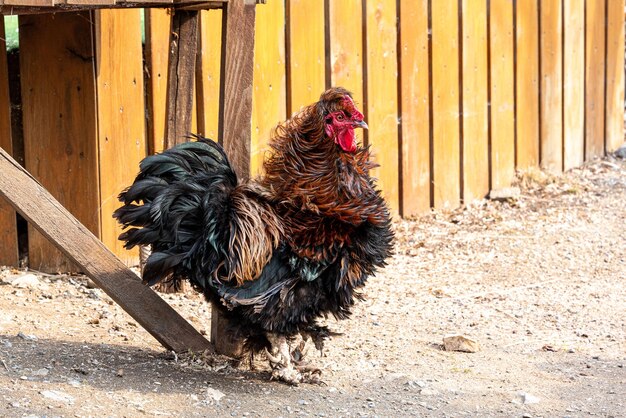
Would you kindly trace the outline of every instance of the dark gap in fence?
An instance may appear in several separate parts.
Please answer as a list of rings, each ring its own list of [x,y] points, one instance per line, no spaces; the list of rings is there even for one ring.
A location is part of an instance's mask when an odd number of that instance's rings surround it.
[[[488,129],[487,133],[488,165],[489,180],[488,185],[490,190],[492,189],[493,179],[493,175],[492,171],[493,167],[492,157],[492,105],[491,101],[492,97],[491,90],[492,86],[491,73],[491,19],[490,0],[486,0],[487,2],[486,6],[487,18],[487,96],[488,107],[487,112],[487,119]]]
[[[537,135],[538,139],[537,150],[537,164],[541,167],[541,162],[543,158],[542,153],[541,145],[542,137],[542,129],[543,121],[541,115],[541,94],[543,93],[541,90],[541,86],[543,83],[543,73],[541,67],[542,64],[541,53],[541,0],[537,0],[537,30],[539,34],[537,41],[539,45],[539,57],[537,65],[539,73],[539,77],[537,79],[537,101],[538,99],[537,107],[537,111],[539,114],[538,123],[539,135]]]
[[[433,48],[432,44],[433,40],[432,31],[432,0],[428,0],[428,5],[428,64],[429,114],[429,126],[431,127],[429,130],[429,165],[430,207],[434,207],[434,134],[433,123],[434,119],[433,110],[433,64],[432,66],[433,58]]]
[[[20,67],[20,51],[18,47],[7,52],[7,61],[9,84],[10,114],[11,122],[12,156],[21,166],[25,166],[25,155],[23,129],[23,118],[21,88]],[[16,212],[17,241],[18,249],[18,262],[20,267],[26,267],[28,264],[28,223],[20,214]]]
[[[325,88],[327,89],[332,86],[331,60],[330,41],[330,25],[325,23],[324,28],[324,40],[325,62]],[[330,0],[324,0],[324,22],[330,22]]]
[[[367,2],[364,0],[361,2],[362,30],[362,64],[363,72],[362,70],[363,78],[363,111],[367,120],[369,112],[368,71],[367,27]],[[369,134],[367,130],[364,130],[363,135],[363,146],[367,147],[369,144]]]
[[[402,89],[402,79],[403,75],[402,70],[402,41],[401,36],[402,30],[400,17],[402,11],[401,0],[396,0],[396,29],[396,47],[397,69],[396,87],[397,89],[397,114],[399,122],[398,127],[398,185],[399,213],[401,217],[404,217],[404,182],[403,137],[403,121],[402,100],[403,96]]]
[[[561,72],[562,76],[561,89],[561,98],[562,102],[561,113],[561,166],[560,168],[563,172],[565,168],[565,144],[566,142],[565,137],[566,133],[565,114],[566,110],[565,93],[566,76],[565,69],[565,59],[564,55],[566,50],[565,47],[565,40],[566,38],[565,33],[567,29],[565,23],[565,0],[560,3],[561,9],[561,52],[563,56],[561,60]]]
[[[602,123],[602,155],[606,155],[606,122],[607,108],[606,104],[607,100],[606,94],[608,89],[607,88],[607,77],[608,73],[607,69],[609,65],[609,41],[608,37],[609,27],[609,5],[608,0],[605,0],[604,3],[604,83],[602,83],[604,88],[604,99],[602,102],[602,106],[604,110],[603,114]]]
[[[518,164],[518,136],[517,127],[518,123],[517,116],[517,95],[518,91],[517,86],[517,15],[517,0],[513,0],[513,5],[513,123],[513,130],[514,128],[513,139],[514,166],[517,170]]]
[[[291,7],[290,0],[285,0],[285,47],[285,66],[286,88],[286,103],[287,117],[289,117],[293,114],[292,104],[291,63],[291,36],[290,21],[291,17],[290,8]]]
[[[459,195],[461,203],[464,203],[464,188],[464,134],[463,111],[463,20],[462,16],[463,12],[463,0],[458,0],[458,8],[457,12],[458,16],[458,59],[459,63],[458,68],[459,107],[459,180],[460,190]]]

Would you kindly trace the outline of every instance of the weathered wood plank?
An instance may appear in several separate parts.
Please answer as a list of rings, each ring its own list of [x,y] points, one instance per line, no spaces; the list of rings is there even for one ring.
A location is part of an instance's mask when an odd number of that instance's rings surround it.
[[[222,22],[222,10],[211,10],[209,11],[201,11],[200,26],[199,62],[196,71],[196,96],[198,108],[198,132],[209,138],[217,140],[219,127],[220,93],[221,44]]]
[[[49,7],[54,5],[54,0],[3,0],[3,4],[9,6],[30,6],[45,7]]]
[[[254,68],[254,46],[253,42],[255,30],[255,4],[242,0],[230,0],[225,9],[223,19],[222,46],[222,65],[220,79],[220,96],[222,100],[222,107],[220,111],[220,139],[228,156],[230,161],[240,178],[245,179],[250,176],[251,119],[252,109],[252,88]],[[234,339],[226,330],[228,321],[220,315],[217,310],[213,308],[211,338],[217,352],[237,357],[241,352],[242,342]]]
[[[118,237],[123,230],[112,216],[112,212],[120,205],[116,196],[135,180],[136,170],[127,167],[138,167],[140,162],[146,155],[145,120],[137,115],[145,115],[144,101],[141,26],[139,9],[128,10],[104,10],[96,12],[96,25],[95,29],[97,70],[96,74],[98,121],[98,148],[100,175],[101,240],[127,265],[137,265],[139,261],[138,249],[126,250]]]
[[[148,150],[151,154],[163,151],[165,138],[167,83],[169,48],[169,42],[171,23],[171,15],[168,9],[146,9],[145,14],[145,30],[146,36],[145,45],[146,62],[148,70],[148,77],[146,85],[147,93],[147,128]]]
[[[539,60],[539,27],[538,0],[525,0],[516,2],[516,93],[516,168],[525,169],[538,165],[539,159],[539,122],[540,118],[539,105],[539,81],[540,77]]]
[[[510,186],[514,173],[515,160],[514,89],[514,51],[513,28],[513,3],[509,0],[490,0],[490,61],[491,127],[491,187],[495,189]]]
[[[197,57],[199,11],[185,11],[177,10],[172,18],[170,37],[170,44],[168,63],[168,76],[166,104],[165,148],[170,148],[177,144],[189,141],[188,137],[191,132],[195,76],[195,68]]]
[[[584,57],[585,49],[584,29],[585,25],[585,0],[564,0],[564,6],[563,61],[564,68],[563,79],[563,114],[564,128],[563,137],[564,145],[563,166],[565,170],[581,165],[584,161],[585,82],[585,75],[584,71],[585,65]]]
[[[268,149],[267,145],[273,128],[287,117],[286,102],[285,31],[285,16],[284,1],[273,1],[257,8],[255,36],[254,81],[253,85],[251,149],[251,173],[256,174],[260,173],[265,154]]]
[[[0,147],[10,153],[12,148],[11,125],[8,68],[6,51],[4,19],[0,19]],[[16,215],[12,207],[2,199],[0,199],[0,265],[17,266],[18,262],[17,232],[16,227]]]
[[[605,90],[605,8],[606,4],[605,0],[592,0],[586,2],[586,19],[585,64],[586,78],[585,141],[586,146],[585,155],[585,161],[604,156],[604,146],[605,100],[604,96]]]
[[[562,137],[563,133],[562,116],[563,107],[562,86],[562,9],[560,0],[541,1],[540,20],[541,29],[540,40],[541,68],[541,164],[542,168],[552,172],[560,172],[562,168]]]
[[[371,171],[372,175],[378,179],[378,183],[392,212],[399,213],[399,176],[398,169],[399,155],[398,132],[397,51],[396,4],[395,0],[366,0],[367,20],[367,100],[365,108],[366,120],[370,127],[367,136],[373,159],[381,166]]]
[[[462,103],[463,143],[463,197],[465,202],[483,198],[489,191],[488,102],[488,64],[487,49],[488,45],[487,32],[487,3],[482,0],[469,0],[462,3],[462,33],[463,67],[462,91],[463,99]]]
[[[607,87],[606,96],[606,152],[612,152],[619,148],[624,142],[624,96],[625,92],[624,67],[625,54],[624,47],[625,40],[624,25],[624,12],[625,4],[624,0],[609,0],[607,14],[608,19],[607,26],[607,42],[606,83]]]
[[[432,77],[433,151],[433,190],[434,206],[438,208],[453,208],[458,206],[460,201],[460,132],[459,109],[459,47],[458,24],[458,0],[442,0],[432,4],[431,16],[432,32]]]
[[[26,168],[86,227],[98,236],[100,232],[99,189],[97,149],[96,93],[94,76],[95,68],[92,34],[92,19],[89,12],[77,13],[61,13],[54,15],[38,15],[20,16],[20,58],[24,138]],[[65,257],[40,234],[30,227],[29,232],[29,266],[37,270],[51,272],[76,270]]]
[[[220,77],[220,95],[222,99],[222,109],[220,109],[220,128],[221,140],[232,164],[241,178],[247,178],[250,174],[250,158],[252,94],[254,64],[254,47],[253,42],[255,27],[255,5],[243,0],[233,0],[228,3],[224,13],[223,24],[222,61],[223,65]]]
[[[289,37],[288,41],[289,49],[287,53],[289,57],[288,82],[288,102],[287,111],[289,115],[318,100],[320,95],[325,89],[325,39],[324,0],[288,0],[288,25]]]
[[[17,210],[36,228],[60,250],[75,263],[101,288],[132,317],[166,348],[178,352],[210,349],[210,343],[155,293],[148,287],[143,285],[137,276],[118,259],[86,228],[74,217],[24,169],[4,151],[0,149],[0,195],[6,197]]]
[[[352,92],[354,101],[358,105],[363,104],[363,31],[362,0],[346,0],[329,2],[328,19],[327,24],[329,28],[330,41],[328,46],[330,50],[330,85],[335,86],[341,86]]]
[[[400,62],[401,86],[400,91],[401,97],[402,161],[402,203],[401,214],[406,217],[418,215],[427,212],[430,207],[430,143],[429,100],[429,57],[428,46],[429,38],[428,15],[428,0],[421,0],[417,3],[413,0],[401,0],[400,5]]]

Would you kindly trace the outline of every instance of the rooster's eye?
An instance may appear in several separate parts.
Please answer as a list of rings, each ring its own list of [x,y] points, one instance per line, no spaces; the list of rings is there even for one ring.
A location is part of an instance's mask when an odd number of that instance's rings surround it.
[[[344,115],[341,113],[339,113],[336,118],[337,118],[338,121],[343,121],[344,119]]]

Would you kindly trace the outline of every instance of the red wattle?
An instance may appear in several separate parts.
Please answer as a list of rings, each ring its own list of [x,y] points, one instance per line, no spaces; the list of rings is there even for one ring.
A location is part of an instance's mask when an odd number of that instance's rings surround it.
[[[335,140],[342,149],[346,152],[355,152],[357,148],[355,134],[354,129],[350,128],[341,131],[337,136]]]

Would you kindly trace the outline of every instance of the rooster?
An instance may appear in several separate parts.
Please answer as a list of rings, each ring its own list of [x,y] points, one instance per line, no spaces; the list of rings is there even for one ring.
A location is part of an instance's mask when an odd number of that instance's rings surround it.
[[[275,129],[270,143],[271,153],[264,163],[264,176],[252,181],[239,181],[221,146],[210,140],[201,137],[144,159],[134,183],[118,197],[123,204],[113,215],[126,229],[120,236],[128,249],[140,244],[151,246],[152,252],[144,266],[143,281],[150,286],[166,279],[176,284],[186,279],[227,317],[235,336],[245,339],[251,352],[264,351],[272,369],[272,377],[292,384],[317,381],[320,371],[301,362],[303,343],[311,339],[319,350],[329,330],[315,322],[318,318],[332,315],[339,319],[348,319],[352,305],[362,296],[357,291],[391,254],[393,236],[388,208],[368,171],[376,166],[369,159],[369,150],[356,143],[355,128],[367,128],[363,115],[356,107],[350,93],[342,88],[331,88],[322,94],[319,101],[305,108]]]

